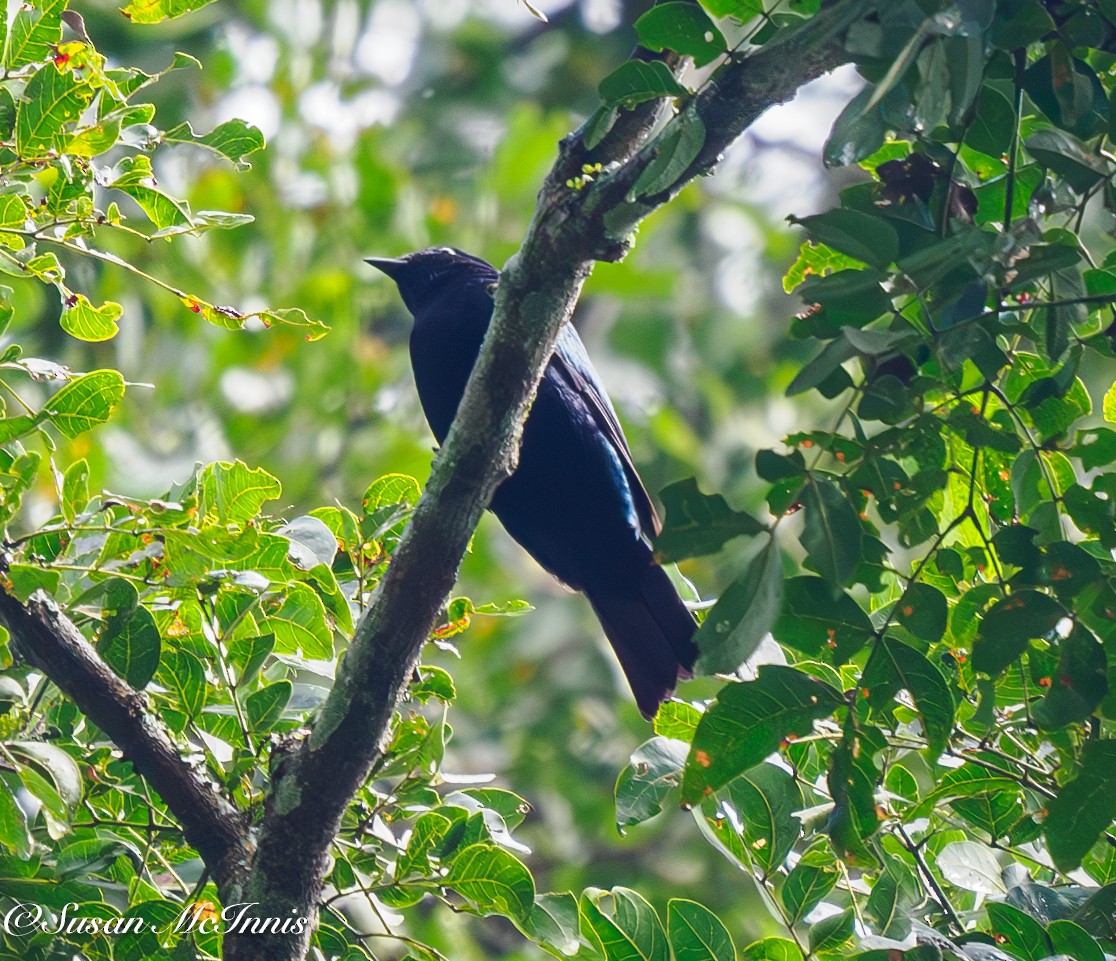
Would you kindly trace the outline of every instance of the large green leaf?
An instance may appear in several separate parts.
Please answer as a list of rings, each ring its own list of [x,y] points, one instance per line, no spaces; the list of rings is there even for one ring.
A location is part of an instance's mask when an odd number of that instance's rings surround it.
[[[260,627],[274,635],[276,652],[286,654],[302,653],[305,658],[329,660],[333,655],[332,631],[327,620],[325,608],[320,596],[307,584],[297,583],[289,586],[281,595],[268,597],[261,606],[263,616]]]
[[[824,655],[838,665],[856,654],[875,632],[867,614],[853,598],[824,579],[816,576],[799,576],[787,581],[784,590],[782,611],[773,629],[773,634],[778,641],[810,656]]]
[[[790,922],[795,925],[816,906],[835,886],[840,877],[837,859],[823,842],[815,842],[802,856],[787,876],[779,895]]]
[[[860,211],[841,208],[834,208],[826,212],[801,218],[791,217],[790,221],[806,230],[810,238],[867,264],[883,268],[895,261],[899,254],[899,241],[895,228],[882,217]]]
[[[635,28],[641,45],[651,50],[660,51],[667,49],[692,57],[696,66],[703,66],[727,51],[727,43],[722,33],[699,5],[676,1],[655,5],[635,21]]]
[[[4,65],[10,69],[49,59],[54,46],[62,39],[62,15],[68,4],[68,0],[32,0],[21,5],[11,25]]]
[[[780,611],[783,582],[782,557],[776,542],[773,538],[752,560],[742,576],[732,583],[721,595],[702,623],[695,637],[700,654],[694,670],[699,674],[726,673],[735,670],[752,655],[771,629]]]
[[[532,910],[535,897],[534,881],[526,867],[508,851],[488,843],[477,843],[464,848],[455,857],[443,883],[459,893],[483,914],[498,913],[520,921],[524,920]]]
[[[837,484],[821,475],[810,474],[804,487],[802,497],[805,515],[805,521],[800,540],[816,570],[834,584],[845,584],[851,579],[861,561],[860,550],[863,535],[858,513]]]
[[[682,802],[692,804],[759,763],[776,750],[786,737],[809,732],[815,719],[829,715],[844,702],[840,692],[794,668],[769,665],[762,667],[754,681],[727,684],[703,716],[694,737],[683,778]]]
[[[765,526],[747,513],[730,508],[722,495],[701,493],[695,478],[689,478],[669,485],[659,493],[666,512],[663,529],[653,540],[656,558],[661,563],[675,562],[687,558],[716,553],[727,541],[739,536],[753,535],[766,530]]]
[[[67,437],[74,438],[109,419],[125,392],[125,382],[120,373],[114,370],[98,370],[77,377],[64,386],[46,402],[36,419],[39,423],[50,423]]]
[[[161,653],[161,636],[151,612],[139,604],[139,598],[135,586],[119,577],[105,583],[102,607],[103,625],[97,643],[99,652],[112,669],[137,690],[142,690],[155,675],[159,665]]]
[[[240,461],[208,463],[199,473],[196,480],[199,519],[207,519],[218,524],[244,524],[256,516],[264,503],[280,496],[282,488],[278,480],[262,468],[250,468]]]
[[[689,748],[685,742],[657,736],[646,741],[632,753],[629,763],[620,773],[615,788],[616,819],[620,827],[630,826],[646,820],[660,813],[667,797],[678,787]]]
[[[955,707],[949,685],[939,669],[920,652],[890,637],[884,637],[877,643],[861,677],[861,686],[874,710],[891,709],[896,694],[902,689],[908,692],[922,720],[924,731],[932,754],[936,757],[946,748],[952,730]]]
[[[61,70],[53,63],[48,63],[33,75],[19,101],[15,129],[16,149],[21,158],[28,160],[43,157],[61,149],[63,142],[63,128],[76,120],[93,99],[93,87],[79,81],[73,71]]]
[[[704,906],[694,901],[676,898],[669,901],[667,907],[667,922],[671,947],[675,961],[735,961],[735,948],[729,931],[717,916]]]
[[[1056,797],[1047,804],[1047,815],[1042,824],[1051,858],[1062,871],[1076,869],[1102,833],[1109,828],[1116,817],[1116,739],[1086,740],[1074,778],[1061,786]]]
[[[1069,616],[1065,608],[1050,596],[1034,590],[1021,590],[994,604],[980,622],[979,634],[973,646],[972,664],[975,669],[993,675],[998,674],[1021,657],[1031,639],[1050,637],[1061,620]]]
[[[629,60],[602,80],[599,89],[602,99],[609,105],[615,104],[629,109],[642,102],[668,97],[685,96],[688,92],[673,75],[665,64],[659,61],[647,62]]]
[[[161,139],[165,142],[189,143],[207,148],[233,163],[240,170],[248,169],[250,165],[244,158],[250,154],[263,149],[265,145],[264,138],[259,129],[241,120],[233,119],[221,124],[208,133],[202,135],[196,134],[188,122],[184,122],[162,134]]]

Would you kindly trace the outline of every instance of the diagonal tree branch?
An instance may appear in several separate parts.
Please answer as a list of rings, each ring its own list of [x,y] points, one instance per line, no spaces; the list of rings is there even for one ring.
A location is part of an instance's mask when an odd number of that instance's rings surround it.
[[[847,26],[872,8],[871,0],[836,0],[811,20],[746,57],[727,60],[686,107],[703,121],[707,137],[700,154],[676,182],[652,197],[629,201],[631,187],[662,147],[671,123],[650,140],[662,103],[640,111],[640,117],[619,123],[597,149],[598,156],[626,158],[581,192],[564,184],[590,156],[579,133],[567,137],[542,191],[523,244],[502,271],[492,322],[452,429],[436,459],[430,480],[368,611],[361,620],[337,674],[337,680],[309,737],[276,753],[272,766],[272,784],[245,893],[265,917],[297,915],[314,921],[330,844],[346,807],[382,753],[392,717],[453,583],[466,546],[496,486],[515,469],[520,426],[558,333],[571,314],[594,261],[620,259],[631,244],[630,232],[646,215],[673,197],[689,180],[711,168],[725,148],[767,108],[791,98],[800,86],[848,60],[840,40]],[[226,961],[294,961],[306,955],[311,924],[300,934],[225,937]]]
[[[198,851],[219,886],[228,892],[236,889],[245,873],[252,854],[247,821],[218,791],[216,787],[182,757],[181,750],[149,708],[147,699],[112,671],[76,627],[42,592],[36,592],[25,604],[0,589],[0,616],[24,656],[75,702],[88,719],[109,737],[156,791],[183,828],[186,840]],[[6,578],[8,557],[0,557],[0,575]]]

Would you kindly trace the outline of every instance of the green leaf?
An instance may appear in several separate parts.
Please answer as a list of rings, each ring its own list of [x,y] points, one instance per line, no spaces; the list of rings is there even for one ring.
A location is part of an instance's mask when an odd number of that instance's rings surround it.
[[[782,866],[802,832],[802,822],[796,815],[802,808],[801,792],[793,776],[781,767],[765,762],[747,770],[715,794],[718,806],[729,802],[739,815],[740,841],[747,849],[749,859],[761,866],[766,875]],[[733,829],[726,819],[728,830]]]
[[[1053,953],[1071,958],[1075,961],[1105,961],[1105,952],[1094,938],[1082,927],[1074,921],[1066,919],[1056,919],[1047,924],[1046,933],[1050,940]]]
[[[701,4],[715,17],[731,17],[744,23],[763,13],[763,5],[762,0],[701,0]]]
[[[519,923],[521,930],[535,942],[567,956],[575,954],[579,946],[579,919],[577,899],[571,892],[538,894],[531,910],[525,919]]]
[[[851,579],[860,563],[860,553],[862,530],[857,512],[837,484],[815,473],[810,473],[803,491],[803,504],[805,511],[805,523],[799,539],[816,570],[828,580],[836,584],[845,584]]]
[[[120,304],[110,301],[99,307],[94,307],[85,295],[78,293],[69,293],[64,300],[65,306],[60,319],[60,324],[65,331],[74,337],[87,342],[101,342],[113,338],[119,330],[117,322],[124,310]]]
[[[632,754],[628,765],[620,772],[615,787],[616,820],[621,828],[640,823],[661,813],[666,798],[678,787],[689,748],[687,743],[666,737],[656,736],[643,743]]]
[[[790,478],[803,476],[806,472],[805,467],[805,461],[801,451],[795,449],[785,456],[769,449],[762,449],[756,452],[755,461],[756,473],[761,479],[773,483]]]
[[[207,148],[230,161],[240,170],[247,170],[251,165],[243,158],[252,153],[264,149],[265,143],[263,135],[259,129],[241,120],[235,119],[222,123],[207,134],[199,135],[194,132],[189,122],[184,122],[162,134],[160,139],[164,142],[188,143]]]
[[[854,304],[856,299],[852,294],[863,295],[866,291],[874,297],[876,289],[883,293],[879,285],[879,279],[861,268],[861,261],[834,250],[823,244],[808,240],[801,244],[797,258],[783,277],[783,288],[786,293],[791,293],[808,280],[817,284],[831,277],[839,278],[834,284],[840,285],[835,294],[840,301]],[[808,303],[813,302],[811,297],[819,303],[827,302],[813,295],[807,296],[803,291],[803,300]],[[867,284],[862,281],[866,278],[870,280]]]
[[[792,941],[779,937],[768,937],[752,943],[743,949],[741,953],[741,961],[803,961],[803,956],[798,946]]]
[[[1032,715],[1040,728],[1046,730],[1056,730],[1090,717],[1108,692],[1108,666],[1104,648],[1090,630],[1075,622],[1068,636],[1059,639],[1058,646],[1059,659],[1047,693],[1032,709]]]
[[[873,921],[875,930],[881,935],[895,939],[905,939],[912,929],[910,921],[914,911],[924,901],[921,886],[912,869],[897,858],[887,858],[884,863],[884,869],[873,885],[864,910]]]
[[[877,727],[858,725],[851,710],[846,716],[842,740],[830,752],[827,783],[834,806],[824,828],[833,847],[846,862],[854,865],[874,863],[873,855],[863,842],[878,830],[880,821],[875,794],[878,771],[874,762],[875,755],[884,745],[883,734]]]
[[[952,884],[964,890],[986,895],[1001,896],[1006,892],[1006,888],[1001,878],[1001,869],[995,854],[987,845],[975,841],[966,840],[949,843],[939,852],[936,859],[937,866],[943,877]]]
[[[73,71],[61,71],[51,62],[39,69],[32,77],[19,101],[15,129],[16,151],[23,160],[30,160],[43,157],[56,150],[61,152],[63,145],[63,128],[77,119],[93,98],[93,87],[78,81]]]
[[[204,7],[215,0],[131,0],[121,11],[126,17],[138,24],[152,24],[179,17]]]
[[[248,684],[253,680],[275,647],[274,634],[260,635],[236,639],[230,642],[228,650],[229,660],[237,669],[235,682],[238,687]]]
[[[928,584],[917,582],[910,585],[893,612],[894,621],[919,638],[933,643],[941,639],[946,629],[948,609],[946,599],[940,590]]]
[[[132,198],[140,207],[155,227],[160,230],[172,227],[192,227],[192,219],[189,210],[184,204],[158,189],[149,158],[144,153],[122,159],[115,167],[116,177],[107,185],[111,188],[118,189]]]
[[[177,701],[174,706],[191,719],[196,718],[206,704],[206,679],[204,666],[197,656],[185,649],[171,650],[165,651],[159,663],[158,675],[163,685],[177,696]]]
[[[103,626],[97,640],[98,651],[113,670],[137,690],[141,690],[152,680],[159,666],[161,653],[161,637],[152,613],[140,604],[135,586],[119,577],[105,582],[102,609]]]
[[[1075,777],[1061,786],[1056,797],[1047,804],[1047,815],[1042,824],[1051,857],[1058,868],[1068,872],[1078,867],[1091,847],[1116,818],[1116,739],[1085,740]]]
[[[815,842],[802,856],[787,876],[779,895],[791,924],[797,924],[834,888],[840,876],[836,858],[823,842]]]
[[[318,594],[306,584],[298,583],[289,586],[280,597],[269,596],[260,607],[264,615],[261,621],[261,628],[275,635],[275,648],[278,653],[289,654],[301,653],[305,658],[327,660],[333,657],[332,632],[328,624],[324,605]]]
[[[783,581],[782,558],[776,541],[773,537],[752,560],[743,575],[727,587],[701,624],[694,639],[700,654],[694,669],[697,674],[731,673],[751,656],[771,629],[781,609]]]
[[[844,947],[852,938],[854,933],[855,913],[851,907],[839,913],[829,916],[812,924],[808,932],[808,943],[812,953],[822,953]]]
[[[1053,634],[1059,622],[1069,616],[1064,607],[1048,595],[1032,590],[1021,590],[997,602],[984,616],[980,623],[979,633],[973,646],[972,665],[974,669],[995,676],[1022,656],[1030,640],[1046,638]]]
[[[630,935],[619,926],[615,920],[604,913],[599,906],[600,900],[608,896],[608,892],[589,887],[581,896],[579,906],[582,927],[606,961],[648,961]]]
[[[994,841],[1006,836],[1008,832],[1025,814],[1022,791],[1017,783],[1010,778],[992,775],[976,764],[965,764],[959,768],[948,771],[940,778],[939,786],[923,796],[911,813],[912,819],[929,816],[936,806],[943,803],[947,804],[968,821],[986,831]]]
[[[0,774],[0,843],[19,859],[26,860],[30,858],[34,849],[33,840],[28,827],[26,814],[16,800],[7,776]]]
[[[417,680],[413,682],[408,690],[409,696],[424,704],[434,696],[446,704],[452,703],[456,698],[456,690],[451,675],[442,668],[425,665],[420,665],[417,669]]]
[[[897,259],[899,254],[899,240],[895,229],[883,217],[844,208],[834,208],[823,213],[802,218],[788,217],[790,223],[803,227],[811,238],[860,261],[883,269]]]
[[[480,843],[467,846],[455,856],[449,871],[442,882],[466,899],[482,914],[498,913],[519,921],[524,921],[532,909],[535,897],[534,882],[527,868],[516,858],[504,849],[488,843]]]
[[[37,741],[18,741],[7,741],[7,747],[14,756],[26,762],[30,762],[46,772],[58,797],[68,810],[73,810],[81,801],[83,792],[81,775],[77,764],[70,754],[55,745]],[[37,790],[32,789],[32,793],[44,800]]]
[[[688,110],[679,115],[669,126],[659,143],[654,158],[640,174],[630,192],[630,199],[634,200],[655,195],[667,190],[675,184],[689,169],[694,160],[698,157],[705,143],[706,131],[702,121],[696,112]],[[689,9],[697,9],[686,3],[672,3],[664,6],[680,6]],[[652,8],[651,13],[664,8],[657,6]]]
[[[786,389],[787,396],[794,396],[813,388],[822,389],[823,385],[828,386],[832,377],[836,376],[842,378],[839,382],[842,389],[851,386],[851,380],[842,368],[843,363],[856,356],[856,350],[846,338],[838,338],[827,344],[816,357],[796,374]],[[836,396],[831,391],[825,396]]]
[[[990,32],[990,39],[995,46],[1005,50],[1015,50],[1024,48],[1037,41],[1056,28],[1054,22],[1040,0],[997,0],[997,13]]]
[[[11,585],[8,589],[16,598],[25,603],[35,591],[41,589],[49,596],[53,596],[58,590],[61,575],[59,571],[34,565],[11,563],[8,567],[8,575]]]
[[[976,115],[965,137],[966,145],[990,157],[998,157],[1009,149],[1014,127],[1014,110],[1010,101],[999,91],[985,84],[981,89],[977,102]],[[996,23],[1002,22],[998,16]]]
[[[656,560],[660,563],[669,563],[692,557],[716,553],[727,541],[739,536],[750,536],[766,530],[765,526],[745,512],[731,509],[721,494],[706,495],[699,490],[696,479],[690,478],[670,484],[659,493],[665,509],[665,519],[662,530],[653,540]]]
[[[649,50],[660,51],[669,49],[683,55],[691,56],[698,67],[706,65],[727,51],[728,47],[725,37],[701,7],[687,2],[668,2],[655,6],[638,18],[634,25],[641,45]]]
[[[114,370],[98,370],[77,377],[65,385],[50,398],[36,417],[36,424],[50,422],[65,436],[72,439],[100,424],[107,421],[124,395],[125,383],[120,373]]]
[[[682,802],[692,804],[758,763],[775,751],[787,736],[809,732],[815,719],[827,716],[845,702],[840,692],[796,669],[775,665],[765,665],[754,681],[727,684],[703,716],[694,737],[683,778]]]
[[[868,702],[874,710],[888,710],[893,707],[893,699],[901,689],[908,692],[920,716],[932,755],[936,757],[944,751],[951,735],[955,708],[949,686],[941,671],[920,652],[890,637],[885,637],[877,643],[861,677],[860,686],[867,691]]]
[[[290,680],[281,680],[249,695],[245,700],[245,707],[249,729],[257,733],[267,732],[279,720],[290,698],[293,688]]]
[[[89,464],[83,457],[71,464],[64,472],[60,502],[60,508],[63,514],[69,522],[73,523],[79,513],[84,511],[89,501]]]
[[[868,616],[852,597],[822,578],[811,576],[800,576],[787,581],[784,589],[783,608],[772,632],[778,641],[810,656],[815,656],[824,652],[837,664],[843,663],[856,654],[875,632]]]
[[[28,209],[22,196],[14,194],[0,195],[0,230],[18,230],[23,228],[28,218]],[[5,300],[11,298],[12,290],[6,287],[4,296]]]
[[[668,700],[661,705],[653,721],[654,732],[661,736],[690,743],[702,714],[700,710],[691,704],[677,700]]]
[[[874,154],[884,145],[889,129],[881,114],[874,87],[868,86],[853,98],[838,117],[823,148],[823,161],[827,167],[846,166],[864,160]]]
[[[675,961],[735,961],[736,955],[734,944],[728,930],[718,917],[702,905],[690,900],[675,898],[667,902],[667,921],[670,943]]]
[[[1105,393],[1103,401],[1102,408],[1104,418],[1107,422],[1116,424],[1116,382],[1114,382]]]
[[[612,889],[614,911],[613,919],[619,928],[626,933],[641,955],[649,961],[670,961],[670,948],[665,930],[654,908],[637,892],[628,888],[617,886]]]
[[[1040,923],[1026,913],[1009,904],[993,902],[986,906],[992,930],[1001,942],[1016,956],[1028,961],[1040,961],[1049,957],[1051,950],[1050,941]]]
[[[1073,919],[1087,931],[1096,937],[1109,941],[1116,939],[1116,884],[1107,884],[1089,897],[1073,915]]]
[[[20,6],[11,27],[4,65],[10,69],[50,59],[52,53],[52,47],[60,42],[62,35],[62,14],[69,0],[33,0]]]
[[[1066,131],[1054,127],[1037,131],[1027,138],[1025,146],[1029,153],[1042,165],[1064,179],[1078,193],[1085,194],[1111,172],[1108,164],[1093,154],[1078,140]]]
[[[599,86],[600,95],[607,105],[617,105],[630,109],[642,102],[668,97],[686,96],[689,92],[674,76],[666,65],[659,61],[645,62],[629,60],[602,80]]]
[[[197,475],[198,511],[199,519],[221,525],[234,524],[242,525],[256,517],[264,503],[279,497],[282,491],[279,481],[262,468],[249,468],[240,460],[233,462],[218,462],[205,465]]]
[[[365,491],[362,498],[363,520],[361,526],[364,536],[371,540],[384,540],[389,549],[397,542],[412,508],[416,505],[421,494],[421,489],[415,478],[402,474],[389,474],[375,480]]]

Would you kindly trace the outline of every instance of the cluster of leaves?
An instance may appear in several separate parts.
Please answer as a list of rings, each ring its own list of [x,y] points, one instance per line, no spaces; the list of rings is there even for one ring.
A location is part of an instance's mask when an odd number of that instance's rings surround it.
[[[1109,150],[1116,61],[1116,6],[1081,1],[905,0],[881,5],[849,31],[844,44],[869,83],[839,117],[824,152],[828,164],[858,164],[866,174],[830,211],[793,220],[808,236],[785,281],[810,307],[793,322],[794,335],[823,345],[789,385],[789,394],[815,391],[838,406],[833,428],[790,435],[783,450],[759,450],[755,463],[773,520],[766,524],[685,482],[667,489],[667,527],[655,546],[664,561],[711,553],[740,535],[760,538],[748,568],[709,611],[697,636],[701,671],[729,672],[751,657],[750,679],[731,682],[707,705],[667,704],[616,786],[618,820],[623,827],[647,820],[672,802],[689,806],[709,842],[751,874],[786,934],[753,956],[883,958],[1100,958],[1114,949],[1116,759],[1116,562],[1116,400],[1115,165]],[[805,570],[789,574],[791,553]]]
[[[193,144],[244,168],[247,156],[264,147],[261,132],[240,120],[231,120],[200,136],[186,122],[165,130],[154,125],[155,105],[141,101],[138,96],[170,71],[200,66],[194,58],[179,53],[165,70],[152,75],[133,67],[111,67],[91,44],[80,14],[67,9],[67,0],[36,0],[21,6],[10,26],[0,25],[3,72],[0,95],[0,271],[17,278],[31,278],[56,288],[62,300],[61,325],[70,335],[86,341],[102,341],[114,337],[123,308],[118,303],[93,304],[86,295],[70,288],[61,254],[96,258],[138,275],[177,296],[185,307],[221,327],[240,328],[253,316],[265,325],[289,324],[305,328],[310,337],[320,336],[326,329],[297,309],[264,309],[250,314],[215,304],[148,275],[111,251],[113,232],[151,239],[236,227],[252,220],[248,214],[217,211],[192,211],[186,203],[164,191],[156,179],[151,155],[164,145]],[[186,12],[187,4],[133,3],[132,17],[150,23]],[[1,287],[0,316],[6,321],[11,315],[11,288]]]
[[[267,790],[267,756],[275,737],[304,725],[332,686],[336,642],[351,635],[354,620],[381,576],[420,490],[413,478],[390,474],[367,488],[360,515],[338,506],[284,522],[261,513],[261,506],[282,494],[276,478],[238,462],[205,465],[184,485],[149,503],[86,491],[80,461],[63,478],[59,514],[31,534],[10,543],[5,589],[21,600],[42,589],[67,611],[107,664],[146,698],[179,743],[237,808],[249,812],[261,805]],[[8,948],[36,958],[62,941],[94,957],[140,958],[184,940],[202,957],[220,956],[218,934],[178,922],[189,905],[218,898],[173,817],[115,750],[48,681],[6,646],[0,758],[0,887],[8,910],[17,901],[41,907],[47,928],[31,935],[17,924],[4,931]],[[423,712],[422,704],[449,704],[454,694],[451,677],[439,668],[421,668],[407,707],[396,715],[385,760],[347,814],[330,879],[337,900],[355,895],[378,908],[410,906],[429,892],[453,892],[478,911],[506,913],[546,937],[559,937],[545,918],[563,911],[542,900],[534,921],[534,881],[508,848],[522,850],[508,832],[528,809],[520,798],[492,787],[439,794],[440,764],[450,732],[443,709]],[[448,605],[446,621],[435,633],[440,642],[466,628],[472,615],[518,613],[524,604],[479,605],[461,597]],[[360,940],[340,910],[316,934],[323,948]],[[103,925],[57,933],[49,920],[72,902]],[[145,922],[144,937],[126,923],[134,917]]]

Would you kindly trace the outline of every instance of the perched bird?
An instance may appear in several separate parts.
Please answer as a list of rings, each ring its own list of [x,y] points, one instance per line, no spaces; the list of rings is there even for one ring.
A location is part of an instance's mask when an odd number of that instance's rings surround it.
[[[523,429],[518,469],[495,490],[490,506],[511,536],[552,575],[587,596],[620,662],[642,713],[650,719],[681,677],[688,677],[698,653],[692,639],[696,625],[665,571],[655,563],[646,535],[661,528],[655,509],[637,473],[616,415],[574,327],[563,327]],[[429,248],[397,258],[371,258],[366,261],[393,279],[414,321],[409,350],[417,389],[427,419],[439,444],[448,433],[491,318],[497,271],[491,264],[454,248]]]

